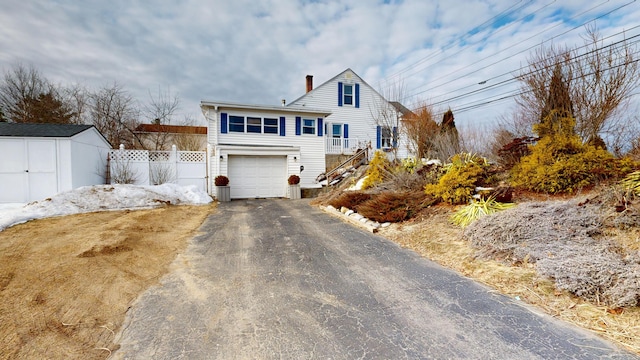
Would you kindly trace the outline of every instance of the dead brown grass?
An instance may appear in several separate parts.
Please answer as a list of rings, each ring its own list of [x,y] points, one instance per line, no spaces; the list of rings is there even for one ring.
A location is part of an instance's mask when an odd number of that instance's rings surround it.
[[[0,232],[0,325],[0,359],[27,358],[86,359],[106,359],[117,346],[113,342],[114,336],[124,319],[128,308],[141,292],[158,281],[178,253],[186,247],[188,241],[214,206],[167,206],[162,208],[150,210],[108,212],[83,214],[32,221]]]
[[[395,241],[404,247],[409,248],[432,260],[485,284],[508,296],[536,306],[551,315],[590,330],[637,353],[640,353],[640,308],[610,309],[592,304],[578,298],[565,291],[560,291],[555,288],[551,280],[541,278],[537,275],[533,265],[525,263],[517,266],[513,266],[491,260],[483,260],[476,257],[476,251],[466,241],[462,240],[462,229],[453,226],[449,221],[449,217],[453,212],[453,208],[445,206],[434,206],[414,220],[400,224],[393,224],[388,228],[382,230],[381,234]],[[629,240],[629,236],[620,236],[636,244],[640,239]]]

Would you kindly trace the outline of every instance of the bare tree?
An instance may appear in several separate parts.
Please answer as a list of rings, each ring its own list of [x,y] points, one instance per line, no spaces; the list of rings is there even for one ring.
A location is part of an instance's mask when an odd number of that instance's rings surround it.
[[[79,84],[73,84],[73,85],[66,87],[61,90],[61,95],[64,99],[64,101],[71,110],[71,123],[78,124],[86,124],[91,123],[89,107],[90,109],[90,99],[91,95],[85,87]]]
[[[0,85],[0,106],[5,116],[9,121],[22,123],[33,122],[63,122],[69,115],[64,103],[61,101],[56,88],[48,82],[40,72],[31,65],[27,66],[21,63],[4,73],[3,81]],[[54,119],[47,116],[49,111],[55,111],[58,118]]]
[[[405,107],[399,101],[404,98],[404,93],[405,87],[401,80],[394,84],[387,84],[380,97],[374,95],[369,110],[371,116],[377,126],[380,126],[383,139],[389,139],[391,143],[389,148],[392,152],[395,160],[397,159],[398,141],[401,135],[400,132],[404,131],[401,127],[400,121],[402,114],[400,110]]]
[[[439,130],[438,125],[434,119],[434,112],[432,106],[427,104],[423,104],[413,111],[414,114],[404,119],[404,125],[408,142],[409,150],[419,158],[430,158],[435,152],[435,145],[433,141],[434,137],[438,134]]]
[[[617,120],[623,118],[619,114],[624,111],[629,103],[630,96],[640,83],[640,70],[638,66],[638,60],[635,54],[637,49],[625,41],[619,46],[605,46],[600,35],[595,27],[589,27],[584,41],[588,47],[586,54],[575,69],[575,82],[573,86],[572,99],[575,105],[575,112],[577,121],[576,132],[585,140],[596,144],[602,133],[607,134],[614,133],[617,127],[626,127]],[[579,55],[574,53],[574,58]]]
[[[528,68],[515,77],[521,82],[521,95],[516,99],[517,107],[515,120],[532,125],[539,122],[549,110],[549,91],[554,74],[560,74],[564,82],[568,83],[568,89],[573,115],[576,121],[576,131],[583,141],[597,144],[602,142],[601,135],[608,139],[621,128],[627,125],[623,122],[625,117],[620,115],[629,103],[631,95],[640,83],[640,71],[635,47],[625,40],[605,46],[595,27],[588,27],[585,39],[585,47],[572,49],[543,45],[532,54],[528,61]]]
[[[143,113],[148,123],[154,124],[159,126],[164,125],[170,125],[172,122],[176,112],[180,106],[180,102],[177,95],[172,96],[169,89],[165,92],[158,88],[158,93],[155,97],[149,92],[150,99],[148,104],[144,105],[143,109]],[[161,150],[168,147],[172,137],[168,131],[158,131],[149,134],[148,138],[149,142],[144,143],[145,148],[149,147],[149,150]],[[159,130],[163,130],[161,126]]]
[[[135,148],[141,146],[141,142],[134,132],[134,130],[138,124],[138,110],[135,104],[133,97],[118,84],[114,83],[113,85],[106,85],[90,96],[90,116],[92,124],[104,135],[114,148],[117,148],[120,144],[124,144],[128,148]]]
[[[207,138],[206,137],[206,131],[205,134],[182,133],[178,133],[174,134],[173,138],[173,142],[179,150],[188,151],[200,151],[206,149]],[[184,117],[182,123],[186,126],[194,126],[197,122],[190,116],[188,115]]]

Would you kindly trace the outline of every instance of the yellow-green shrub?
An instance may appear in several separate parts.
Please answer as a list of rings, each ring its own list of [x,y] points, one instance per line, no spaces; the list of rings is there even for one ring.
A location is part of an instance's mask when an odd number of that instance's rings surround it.
[[[485,159],[469,154],[457,154],[452,158],[452,162],[446,166],[446,171],[440,178],[437,184],[429,184],[425,186],[425,194],[437,197],[450,204],[463,204],[467,202],[473,194],[478,183],[485,174],[487,165]]]
[[[632,160],[616,159],[607,151],[582,142],[576,134],[568,131],[558,131],[554,133],[549,133],[532,146],[530,154],[521,158],[520,162],[511,171],[513,185],[534,191],[548,193],[554,193],[573,192],[583,187],[595,184],[599,180],[614,177],[619,177],[631,171],[634,166]],[[572,118],[562,118],[557,121],[558,126],[571,129],[575,123]],[[533,130],[541,130],[535,126]]]
[[[366,189],[371,188],[380,183],[384,180],[384,174],[390,166],[390,163],[385,153],[379,150],[374,153],[374,158],[370,161],[369,166],[366,172],[366,177],[362,185],[362,189]]]
[[[419,164],[417,159],[414,157],[407,157],[407,158],[401,160],[401,169],[406,172],[413,174],[416,170]]]

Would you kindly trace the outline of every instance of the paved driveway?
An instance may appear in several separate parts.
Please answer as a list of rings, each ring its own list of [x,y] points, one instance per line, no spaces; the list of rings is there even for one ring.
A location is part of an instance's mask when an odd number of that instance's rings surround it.
[[[150,289],[132,306],[120,338],[121,348],[113,357],[139,359],[360,359],[469,358],[473,359],[636,358],[586,332],[534,311],[487,288],[427,260],[380,237],[353,227],[312,207],[304,200],[250,200],[220,204],[218,214],[212,215],[201,228],[203,234],[195,238],[185,253],[176,260],[171,273],[162,280],[161,286]]]

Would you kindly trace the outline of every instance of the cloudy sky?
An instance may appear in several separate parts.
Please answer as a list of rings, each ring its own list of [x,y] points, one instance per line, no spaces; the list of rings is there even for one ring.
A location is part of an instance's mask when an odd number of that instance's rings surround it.
[[[543,42],[571,46],[582,45],[586,22],[594,21],[608,44],[622,39],[622,30],[629,37],[640,34],[640,3],[633,0],[543,0],[537,1],[477,0],[444,1],[426,0],[389,1],[261,0],[214,0],[148,1],[4,0],[0,14],[0,68],[3,73],[19,63],[32,65],[51,81],[61,84],[80,83],[92,90],[117,81],[141,103],[149,101],[149,92],[169,91],[181,99],[181,115],[189,114],[202,120],[198,105],[201,100],[220,100],[277,106],[281,99],[293,100],[304,93],[306,74],[313,75],[316,86],[349,67],[382,93],[394,92],[399,82],[404,90],[403,103],[410,107],[423,101],[454,109],[457,124],[490,124],[513,105],[513,99],[493,101],[517,91],[517,85],[509,81],[516,70],[526,63],[528,54]],[[477,91],[487,87],[492,91]],[[474,96],[462,96],[475,91]]]

